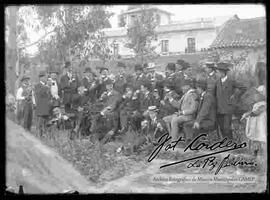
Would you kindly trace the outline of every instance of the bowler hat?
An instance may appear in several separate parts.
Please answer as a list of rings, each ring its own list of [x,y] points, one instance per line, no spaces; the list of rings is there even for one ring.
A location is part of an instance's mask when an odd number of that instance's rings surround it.
[[[84,73],[90,72],[91,74],[92,71],[90,67],[86,67],[84,71]]]
[[[189,78],[187,78],[182,81],[182,86],[187,85],[191,86],[192,88],[194,85],[194,80]]]
[[[40,71],[39,73],[39,77],[41,77],[46,76],[46,72],[44,71]]]
[[[135,71],[142,71],[143,69],[143,68],[140,64],[136,64],[135,67]]]
[[[195,85],[197,86],[195,87],[199,87],[203,89],[204,91],[207,87],[207,81],[203,79],[198,79],[200,80],[197,80]]]
[[[166,68],[169,70],[175,71],[176,69],[175,63],[168,63]]]
[[[229,68],[230,64],[225,62],[220,62],[216,64],[218,65],[217,66],[216,69],[220,70],[229,71],[230,69]]]
[[[100,69],[100,73],[105,70],[107,70],[108,72],[108,68],[106,67],[101,67]]]
[[[157,112],[158,110],[156,106],[149,106],[148,109],[148,111],[152,111]]]

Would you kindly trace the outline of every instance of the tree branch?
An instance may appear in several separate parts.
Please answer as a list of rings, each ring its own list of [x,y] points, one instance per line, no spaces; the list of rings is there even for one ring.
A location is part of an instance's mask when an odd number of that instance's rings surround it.
[[[47,33],[43,36],[37,40],[37,41],[30,44],[19,47],[18,48],[18,49],[22,49],[27,48],[34,45],[38,43],[42,40],[47,36],[55,31],[55,29]]]

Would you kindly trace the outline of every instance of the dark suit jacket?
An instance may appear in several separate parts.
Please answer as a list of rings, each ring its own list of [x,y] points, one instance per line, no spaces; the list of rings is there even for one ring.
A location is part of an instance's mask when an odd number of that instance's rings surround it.
[[[62,76],[60,80],[60,88],[61,92],[63,95],[63,102],[64,104],[71,103],[72,99],[72,95],[77,93],[78,83],[78,78],[76,77],[74,81],[70,83],[69,80],[69,76],[68,78],[67,74],[63,76]]]
[[[96,80],[90,81],[89,81],[85,76],[82,80],[80,85],[85,87],[87,89],[86,94],[86,95],[88,98],[92,103],[96,101],[97,97],[97,90],[98,84],[95,84],[95,87],[91,88],[93,87],[91,87],[92,85],[95,81]]]
[[[206,129],[214,126],[215,125],[216,117],[216,109],[214,97],[211,93],[207,91],[202,98],[201,96],[200,99],[198,108],[197,115],[197,116],[195,121],[199,123],[202,128],[206,128]]]
[[[215,90],[215,86],[218,78],[215,72],[212,76],[209,76],[208,74],[207,79],[207,89],[213,96],[217,95],[214,93],[216,92]]]
[[[116,78],[116,80],[114,84],[114,89],[117,91],[122,95],[125,93],[125,89],[126,89],[127,82],[125,77],[122,77],[122,78],[118,75]]]
[[[220,79],[217,80],[216,85],[216,89],[215,87],[216,92],[217,108],[217,114],[232,114],[235,106],[237,102],[234,102],[230,100],[231,95],[235,95],[235,97],[238,97],[246,91],[246,87],[240,83],[228,76],[227,80],[222,84]]]
[[[51,99],[50,88],[47,86],[40,84],[42,83],[37,83],[39,84],[35,85],[35,92],[34,90],[36,101],[36,115],[39,116],[46,116],[50,115],[51,107]]]

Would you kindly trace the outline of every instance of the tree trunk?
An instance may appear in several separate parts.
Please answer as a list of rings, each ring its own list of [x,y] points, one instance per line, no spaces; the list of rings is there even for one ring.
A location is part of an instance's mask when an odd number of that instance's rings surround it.
[[[10,92],[13,94],[15,94],[15,90],[16,90],[15,86],[16,78],[17,80],[16,71],[17,51],[17,42],[16,44],[17,33],[16,29],[17,17],[18,7],[16,6],[10,6],[6,9],[9,9],[9,25],[10,27],[9,32],[7,57],[6,68],[6,78],[9,89],[9,93]]]

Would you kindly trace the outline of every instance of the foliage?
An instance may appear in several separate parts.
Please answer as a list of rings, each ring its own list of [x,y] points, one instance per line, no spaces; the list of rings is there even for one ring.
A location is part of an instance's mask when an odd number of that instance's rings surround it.
[[[141,7],[141,14],[137,16],[134,20],[134,24],[130,26],[127,31],[128,41],[125,46],[133,50],[135,54],[137,59],[139,59],[141,63],[145,63],[144,62],[149,59],[152,60],[158,56],[155,52],[156,46],[153,45],[153,41],[157,41],[157,35],[155,30],[158,24],[157,20],[153,12],[153,11],[145,9],[144,7]]]
[[[100,31],[101,29],[110,27],[109,18],[112,14],[106,11],[105,6],[70,6],[66,5],[64,6],[38,6],[37,8],[40,19],[45,28],[53,28],[54,32],[49,41],[44,41],[39,45],[39,49],[46,55],[43,59],[47,61],[54,55],[58,61],[73,60],[79,59],[86,60],[90,59],[92,57],[97,57],[104,61],[109,58],[109,51],[107,46],[107,42]]]

